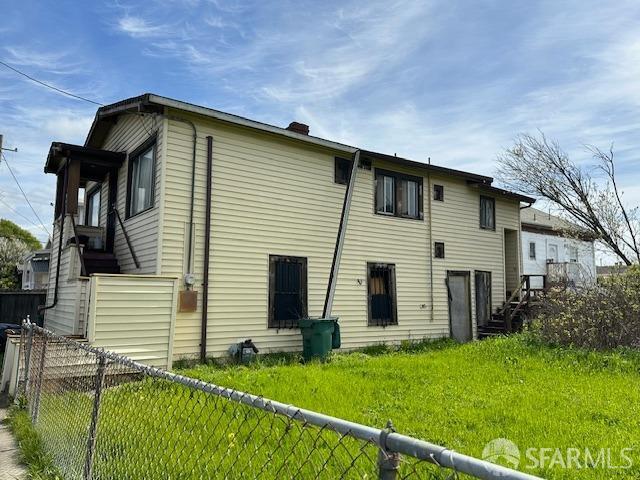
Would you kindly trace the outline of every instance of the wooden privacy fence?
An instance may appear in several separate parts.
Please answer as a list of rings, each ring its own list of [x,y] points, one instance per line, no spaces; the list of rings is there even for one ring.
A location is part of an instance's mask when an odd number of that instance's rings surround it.
[[[12,323],[20,325],[25,318],[29,316],[32,322],[42,326],[44,317],[38,311],[39,306],[45,305],[46,299],[46,292],[43,290],[21,290],[17,291],[0,291],[0,323]]]

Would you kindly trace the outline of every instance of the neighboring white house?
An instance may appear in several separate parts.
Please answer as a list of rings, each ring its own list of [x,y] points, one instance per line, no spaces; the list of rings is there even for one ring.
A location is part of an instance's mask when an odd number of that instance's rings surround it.
[[[50,249],[41,249],[43,250],[32,251],[24,256],[23,263],[17,267],[22,273],[22,290],[45,290],[48,284]]]
[[[595,247],[594,241],[586,236],[576,237],[576,227],[558,217],[531,207],[521,210],[521,217],[523,268],[523,275],[536,275],[530,280],[533,288],[542,288],[544,277],[548,284],[562,283],[572,287],[588,286],[595,283],[596,279]]]

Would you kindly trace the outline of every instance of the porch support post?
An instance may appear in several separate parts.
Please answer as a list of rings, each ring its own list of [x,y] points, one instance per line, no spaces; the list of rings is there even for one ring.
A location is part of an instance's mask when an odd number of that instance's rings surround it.
[[[342,252],[346,234],[347,223],[356,180],[356,176],[359,164],[360,156],[360,150],[357,150],[354,155],[350,178],[345,193],[334,253],[323,311],[323,318],[329,318],[331,315],[333,302]]]
[[[114,210],[117,208],[117,193],[118,173],[118,169],[112,169],[109,173],[109,183],[107,204],[108,208],[106,231],[106,252],[114,252],[115,228],[116,222]]]
[[[73,215],[78,214],[78,198],[80,182],[80,160],[76,159],[69,159],[68,167],[67,195],[66,212]]]

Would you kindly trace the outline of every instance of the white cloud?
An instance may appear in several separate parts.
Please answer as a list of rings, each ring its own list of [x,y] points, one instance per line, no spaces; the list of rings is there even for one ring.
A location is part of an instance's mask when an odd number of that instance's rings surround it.
[[[128,14],[118,20],[117,27],[120,31],[129,35],[135,38],[143,38],[158,37],[166,35],[168,31],[160,25],[154,25],[142,17],[136,16],[130,16]]]

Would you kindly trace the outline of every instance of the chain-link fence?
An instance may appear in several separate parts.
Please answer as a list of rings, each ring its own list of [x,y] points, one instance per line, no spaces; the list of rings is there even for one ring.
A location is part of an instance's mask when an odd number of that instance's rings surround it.
[[[324,415],[143,365],[123,356],[93,348],[84,343],[56,335],[27,322],[22,329],[20,390],[45,449],[66,479],[173,479],[246,478],[357,479],[453,478],[467,474],[477,478],[530,479],[534,477],[454,452],[445,448],[395,433],[390,426],[382,430]]]

